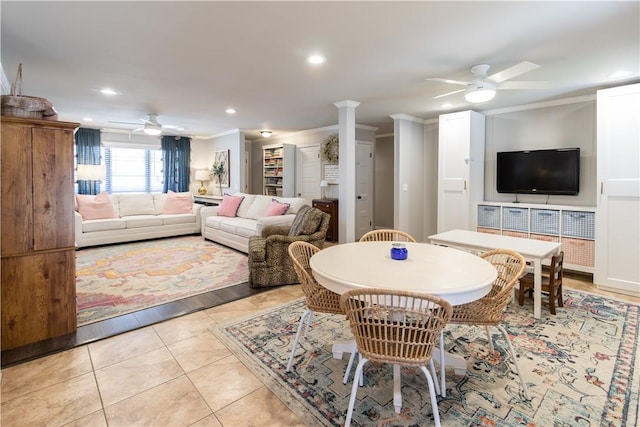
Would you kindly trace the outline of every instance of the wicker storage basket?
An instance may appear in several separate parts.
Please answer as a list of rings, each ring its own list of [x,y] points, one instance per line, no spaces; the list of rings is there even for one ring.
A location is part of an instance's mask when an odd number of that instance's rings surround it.
[[[2,95],[1,100],[1,115],[8,116],[36,119],[57,119],[57,114],[50,101],[45,98],[22,95],[22,64],[19,64],[18,70],[16,78],[11,87],[11,95]]]

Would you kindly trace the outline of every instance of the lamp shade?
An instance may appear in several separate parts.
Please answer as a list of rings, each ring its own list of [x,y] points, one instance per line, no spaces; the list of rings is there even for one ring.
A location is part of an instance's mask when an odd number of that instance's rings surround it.
[[[77,164],[77,179],[79,180],[100,181],[104,181],[106,178],[106,169],[104,165]]]
[[[195,173],[195,177],[194,175],[195,180],[203,181],[207,181],[210,180],[210,172],[207,170],[196,170]]]

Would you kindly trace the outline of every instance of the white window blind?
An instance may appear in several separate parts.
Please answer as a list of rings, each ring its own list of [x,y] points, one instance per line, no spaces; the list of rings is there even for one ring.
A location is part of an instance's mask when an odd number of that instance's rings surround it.
[[[143,147],[141,148],[124,148],[109,144],[111,145],[104,147],[104,157],[107,171],[106,184],[106,191],[109,193],[140,193],[162,192],[163,188],[162,155],[162,151],[158,148]]]

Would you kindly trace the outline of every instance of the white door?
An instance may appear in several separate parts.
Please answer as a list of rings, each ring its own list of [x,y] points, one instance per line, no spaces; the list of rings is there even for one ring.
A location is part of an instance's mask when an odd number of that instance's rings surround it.
[[[637,296],[640,289],[640,267],[638,261],[640,257],[640,137],[640,84],[598,91],[597,96],[597,154],[598,202],[596,210],[595,262],[594,283],[600,288],[606,288]]]
[[[321,175],[320,146],[318,145],[303,147],[298,147],[296,155],[296,196],[311,200],[321,197],[321,190],[320,185]]]
[[[374,176],[373,143],[368,142],[356,141],[356,231],[356,240],[359,240],[362,235],[373,229],[372,213],[373,211],[373,186]]]

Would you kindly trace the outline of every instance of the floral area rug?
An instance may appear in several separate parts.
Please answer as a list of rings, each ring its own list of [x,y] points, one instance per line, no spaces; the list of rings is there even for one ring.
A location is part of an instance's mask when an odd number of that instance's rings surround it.
[[[497,330],[493,337],[496,352],[490,354],[484,328],[448,325],[445,330],[446,350],[464,356],[467,361],[467,376],[456,376],[452,370],[447,370],[447,398],[438,397],[442,426],[636,426],[638,422],[639,375],[638,359],[638,305],[575,291],[565,291],[565,307],[557,309],[557,316],[545,315],[537,321],[531,317],[532,307],[510,304],[503,317],[503,324],[511,337],[532,399],[525,400],[512,364],[506,360],[506,344]],[[290,374],[285,369],[299,319],[304,309],[304,301],[300,300],[245,319],[220,326],[213,331],[227,345],[308,425],[340,426],[344,423],[352,382],[344,386],[342,379],[349,355],[345,353],[342,360],[332,358],[331,345],[334,341],[351,339],[351,335],[343,316],[316,314],[306,340],[302,339]],[[367,426],[417,426],[434,425],[426,378],[419,370],[402,368],[402,388],[403,406],[400,414],[394,413],[392,367],[368,362],[364,369],[364,384],[358,391],[352,425]]]
[[[83,249],[78,250],[76,255],[76,285],[78,320],[80,326],[210,291],[246,282],[248,278],[247,255],[206,240],[199,236],[186,236]]]

